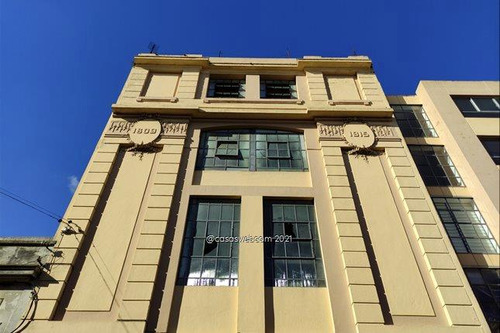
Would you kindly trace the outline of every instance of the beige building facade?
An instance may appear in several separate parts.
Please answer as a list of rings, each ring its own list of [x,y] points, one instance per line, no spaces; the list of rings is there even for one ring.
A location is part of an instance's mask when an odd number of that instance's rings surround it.
[[[500,83],[492,81],[421,81],[414,96],[389,96],[388,100],[395,111],[395,116],[426,185],[428,192],[435,204],[448,235],[453,244],[459,259],[480,302],[491,327],[495,330],[500,330],[499,292],[500,266],[498,255],[498,246],[500,235],[499,225],[500,185],[499,175],[500,153]]]
[[[492,236],[482,243],[488,254],[456,253],[457,242],[442,221],[439,198],[472,197],[493,236],[498,234],[498,179],[498,169],[484,150],[475,155],[479,132],[498,137],[498,128],[441,112],[445,99],[440,84],[422,82],[414,97],[386,97],[367,57],[282,59],[209,58],[198,55],[172,56],[141,54],[134,58],[134,65],[66,213],[64,223],[56,234],[55,256],[47,266],[37,293],[37,304],[27,331],[40,332],[385,332],[490,332],[489,326],[462,267],[498,267],[498,237]],[[467,186],[426,186],[427,176],[420,176],[421,165],[414,161],[416,143],[423,145],[438,143],[446,147],[460,174],[460,180]],[[399,120],[390,104],[423,104],[439,138],[404,138]],[[496,95],[493,84],[483,83],[490,91],[476,94]],[[478,158],[489,159],[486,164],[477,163]]]

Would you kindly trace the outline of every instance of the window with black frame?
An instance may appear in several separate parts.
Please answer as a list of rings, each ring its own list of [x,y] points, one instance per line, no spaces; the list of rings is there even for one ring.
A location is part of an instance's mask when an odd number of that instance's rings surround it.
[[[465,268],[464,270],[477,300],[490,327],[492,332],[500,332],[500,269],[496,268],[481,269],[469,268]]]
[[[246,87],[244,79],[224,79],[210,78],[209,85],[207,93],[207,97],[220,98],[245,98],[245,87]]]
[[[496,137],[497,138],[487,138],[481,137],[480,140],[484,147],[495,163],[495,164],[500,165],[500,138]]]
[[[253,129],[235,129],[230,130],[202,131],[196,166],[198,170],[208,169],[231,170],[270,171],[308,171],[307,157],[303,135],[299,133],[275,130]]]
[[[438,136],[422,106],[423,105],[390,105],[394,110],[394,114],[397,122],[402,132],[403,136],[408,137],[436,137]]]
[[[452,98],[455,103],[464,116],[469,117],[500,117],[500,99],[498,96],[490,97],[482,96],[478,97],[460,96],[452,96]]]
[[[464,186],[464,183],[462,179],[447,152],[444,146],[418,145],[407,145],[416,164],[420,174],[424,181],[425,185],[430,186]]]
[[[177,280],[177,285],[200,286],[238,286],[238,260],[239,242],[210,242],[208,236],[217,237],[239,237],[240,209],[240,200],[235,200],[195,198],[190,201],[187,221]]]
[[[260,97],[263,99],[297,99],[297,90],[295,80],[260,80]]]
[[[458,253],[468,253],[499,254],[499,248],[496,241],[472,198],[458,198],[432,197],[433,202],[455,250]]]
[[[264,207],[264,232],[266,237],[273,237],[273,242],[265,242],[265,286],[280,287],[325,287],[325,280],[323,266],[314,210],[314,205],[312,201],[269,200],[265,200]]]

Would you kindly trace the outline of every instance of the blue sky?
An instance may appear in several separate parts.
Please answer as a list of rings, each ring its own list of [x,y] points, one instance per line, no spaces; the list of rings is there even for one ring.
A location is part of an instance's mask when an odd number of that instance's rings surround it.
[[[135,54],[147,51],[148,42],[155,41],[160,47],[159,53],[168,54],[200,53],[207,56],[232,56],[285,57],[288,49],[292,58],[306,55],[345,56],[355,53],[370,56],[386,94],[413,94],[419,80],[499,80],[499,0],[339,1],[194,1],[94,1],[18,0],[0,2],[0,186],[59,214],[63,213],[71,198],[71,188],[81,176],[106,121],[128,74]],[[0,195],[0,236],[52,236],[58,224],[48,217]]]

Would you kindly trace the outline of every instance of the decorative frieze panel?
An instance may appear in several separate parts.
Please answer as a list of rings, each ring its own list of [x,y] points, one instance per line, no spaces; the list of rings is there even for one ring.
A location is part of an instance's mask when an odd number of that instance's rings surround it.
[[[370,127],[375,134],[376,137],[381,138],[385,138],[389,137],[396,138],[397,136],[393,128],[385,125],[371,125]]]
[[[110,125],[106,134],[124,134],[124,135],[129,133],[131,128],[133,124],[133,122],[124,121],[120,120],[121,121],[112,121]]]
[[[318,122],[317,124],[320,140],[337,140],[344,141],[346,137],[345,129],[347,125],[359,124],[363,124],[370,128],[373,133],[378,140],[383,140],[388,139],[392,141],[393,139],[400,140],[400,138],[397,134],[393,127],[387,125],[373,124],[361,122],[332,123],[326,122]],[[346,135],[356,135],[356,133],[350,133]]]
[[[188,126],[187,122],[163,122],[162,125],[163,132],[161,133],[164,135],[185,135],[187,131],[187,126]]]
[[[336,138],[340,140],[343,140],[343,134],[344,132],[343,125],[331,124],[318,123],[318,129],[320,137],[321,138],[325,137],[330,138]]]
[[[139,130],[143,133],[153,131],[157,131],[156,126],[150,129],[148,128],[142,128],[145,121],[143,120],[126,120],[120,119],[118,120],[112,120],[109,125],[105,134],[106,136],[113,137],[119,136],[117,137],[129,136],[135,134],[134,130],[139,131]],[[184,137],[187,132],[188,122],[184,120],[170,119],[161,119],[157,120],[160,124],[160,131],[159,135],[166,137]],[[133,128],[138,124],[142,125],[140,129]],[[153,123],[152,121],[149,122]]]

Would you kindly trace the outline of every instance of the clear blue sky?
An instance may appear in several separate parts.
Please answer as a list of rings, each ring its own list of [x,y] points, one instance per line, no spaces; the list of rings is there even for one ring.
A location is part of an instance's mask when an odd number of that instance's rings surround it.
[[[0,186],[61,215],[71,199],[71,183],[81,176],[106,121],[128,74],[135,54],[146,51],[150,40],[158,43],[162,54],[200,53],[207,56],[217,56],[220,50],[224,56],[285,57],[287,48],[293,58],[306,55],[347,56],[354,53],[370,56],[386,94],[413,94],[419,80],[499,80],[499,0],[339,1],[177,1],[137,1],[5,0],[0,2]],[[0,236],[52,236],[57,226],[53,220],[0,195]]]

